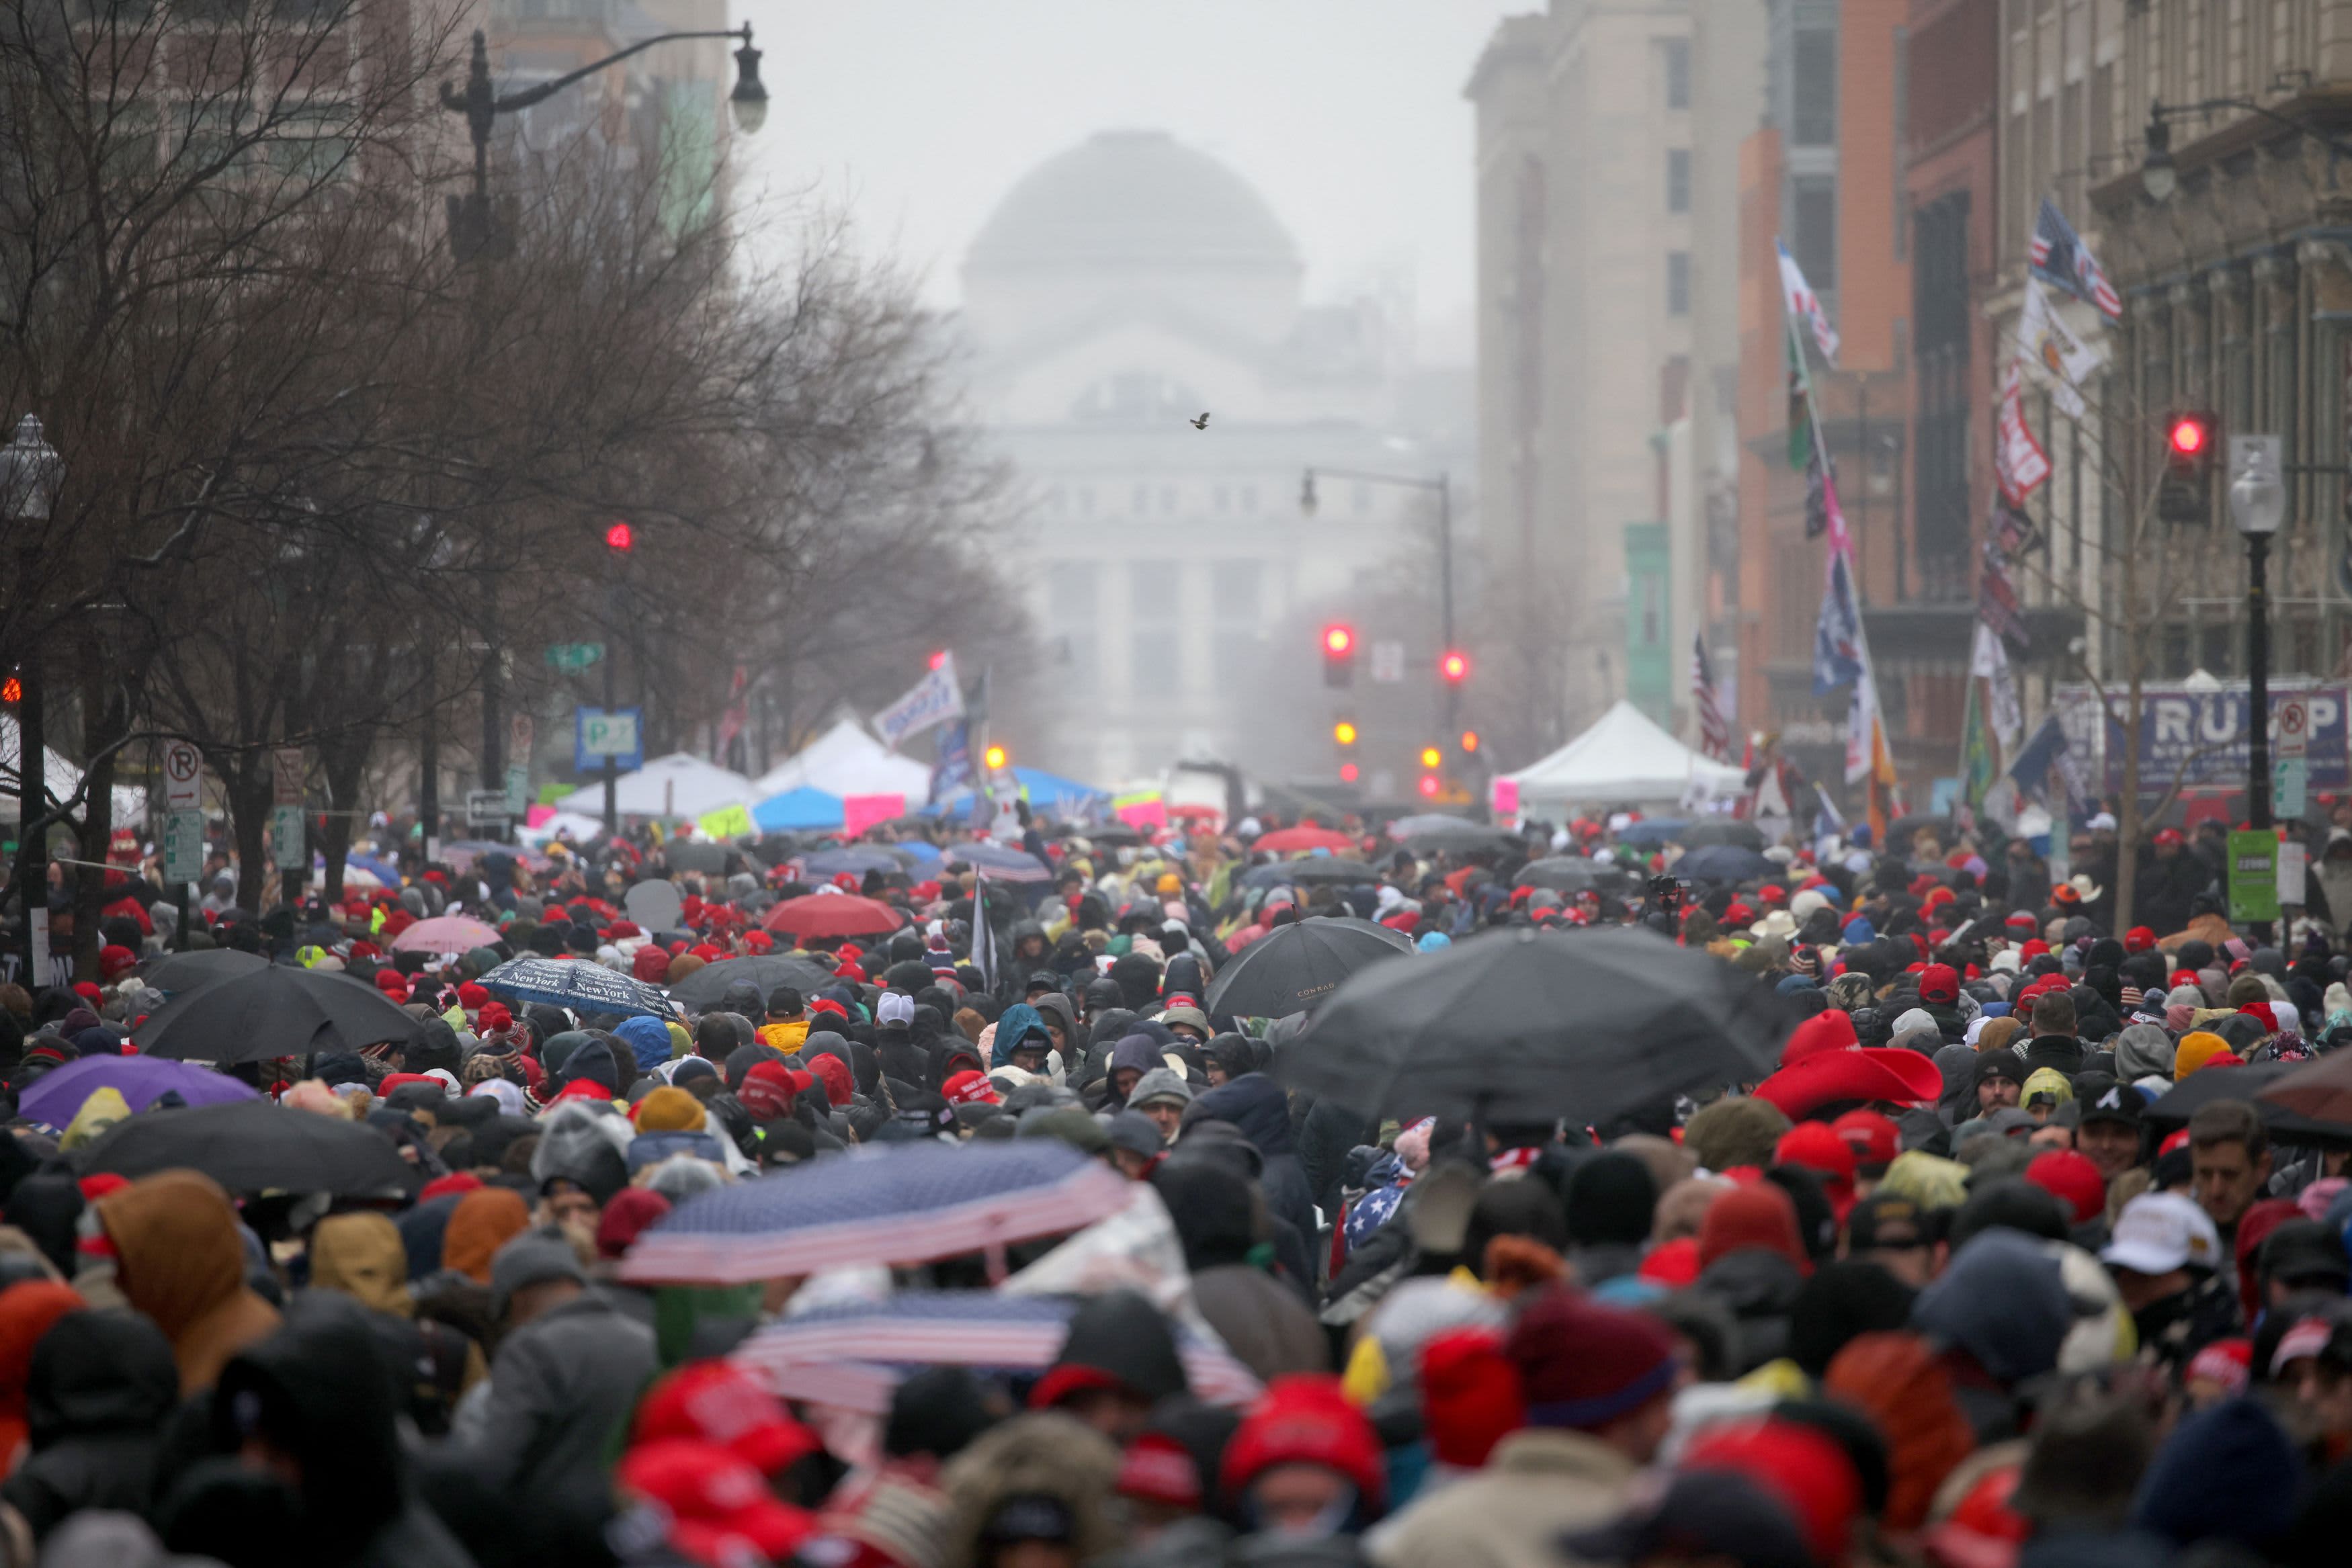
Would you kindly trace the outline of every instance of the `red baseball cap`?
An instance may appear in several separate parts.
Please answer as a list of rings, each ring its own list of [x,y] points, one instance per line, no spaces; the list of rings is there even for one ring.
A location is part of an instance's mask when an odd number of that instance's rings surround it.
[[[773,1477],[823,1447],[814,1432],[793,1418],[782,1404],[754,1375],[730,1361],[717,1359],[691,1363],[662,1377],[648,1390],[638,1409],[631,1434],[632,1445],[643,1446],[670,1439],[689,1439],[720,1446],[764,1475]]]
[[[1858,1108],[1840,1116],[1829,1125],[1853,1151],[1857,1174],[1876,1172],[1890,1165],[1900,1152],[1899,1128],[1888,1118],[1875,1112]]]
[[[670,1543],[697,1561],[712,1563],[741,1560],[746,1548],[759,1562],[788,1561],[814,1531],[810,1516],[776,1500],[761,1472],[729,1448],[706,1440],[671,1437],[635,1447],[624,1457],[614,1475],[621,1489],[660,1505],[672,1519]]]
[[[992,1104],[1002,1103],[986,1074],[975,1070],[966,1070],[951,1075],[943,1082],[940,1092],[943,1098],[954,1104],[987,1103]]]

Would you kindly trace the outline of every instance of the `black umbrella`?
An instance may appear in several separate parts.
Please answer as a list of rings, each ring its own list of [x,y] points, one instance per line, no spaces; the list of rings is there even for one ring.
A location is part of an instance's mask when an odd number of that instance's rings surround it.
[[[671,998],[698,1012],[717,1007],[731,986],[743,982],[756,987],[763,999],[777,988],[789,987],[807,994],[832,984],[834,977],[829,970],[811,961],[782,955],[757,955],[717,961],[704,966],[670,990]]]
[[[1349,976],[1375,962],[1398,957],[1408,950],[1397,933],[1338,919],[1313,917],[1282,925],[1248,946],[1210,986],[1205,1004],[1208,1012],[1278,1018],[1311,1009],[1331,995]]]
[[[2311,1063],[2273,1061],[2249,1065],[2202,1069],[2154,1101],[2146,1111],[2146,1120],[2166,1131],[2186,1124],[2197,1111],[2214,1102],[2235,1099],[2248,1102],[2258,1109],[2272,1139],[2275,1142],[2340,1148],[2352,1146],[2352,1124],[2316,1119],[2261,1097],[2261,1092],[2288,1076],[2309,1067]]]
[[[264,968],[220,979],[176,996],[133,1031],[132,1040],[147,1055],[228,1064],[318,1053],[350,1051],[384,1041],[406,1041],[417,1032],[418,1021],[371,986],[341,973],[271,965]]]
[[[77,1156],[80,1174],[113,1173],[132,1178],[172,1168],[194,1168],[237,1194],[273,1190],[331,1193],[340,1196],[394,1196],[415,1189],[415,1176],[388,1138],[364,1124],[279,1106],[267,1100],[248,1100],[209,1105],[152,1111],[132,1117],[101,1135]]]
[[[677,841],[665,844],[659,853],[672,871],[693,871],[709,874],[722,873],[726,871],[730,849],[729,845],[691,841]]]
[[[167,955],[152,961],[141,976],[143,983],[165,994],[185,991],[225,978],[268,968],[270,960],[259,955],[231,948],[216,948]]]
[[[1412,829],[1402,841],[1417,853],[1448,852],[1464,853],[1486,850],[1505,850],[1516,847],[1519,841],[1516,835],[1493,827],[1456,820],[1444,826],[1433,825]]]
[[[1261,888],[1287,885],[1337,884],[1345,885],[1377,883],[1381,874],[1373,867],[1360,861],[1309,854],[1299,859],[1272,862],[1247,870],[1238,880],[1242,886]]]
[[[1751,822],[1731,819],[1713,818],[1692,821],[1680,833],[1678,841],[1692,849],[1712,845],[1727,845],[1759,852],[1766,847],[1766,841],[1760,831]]]
[[[1526,928],[1482,935],[1408,964],[1373,966],[1349,979],[1276,1059],[1276,1073],[1286,1083],[1369,1115],[1463,1115],[1485,1121],[1540,1122],[1562,1116],[1575,1125],[1605,1124],[1624,1111],[1675,1093],[1769,1076],[1796,1013],[1786,1002],[1741,971],[1639,927],[1560,933]]]
[[[1670,868],[1674,875],[1694,881],[1732,883],[1749,881],[1766,881],[1780,873],[1780,868],[1756,851],[1728,844],[1715,844],[1691,850]]]
[[[1517,887],[1538,887],[1573,893],[1591,890],[1612,882],[1623,874],[1614,867],[1603,866],[1589,859],[1573,856],[1554,856],[1530,862],[1520,870],[1513,883]]]

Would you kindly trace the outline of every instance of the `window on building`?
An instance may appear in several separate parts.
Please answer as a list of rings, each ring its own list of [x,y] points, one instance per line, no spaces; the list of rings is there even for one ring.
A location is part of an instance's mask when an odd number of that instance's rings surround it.
[[[1686,110],[1691,106],[1691,48],[1689,39],[1671,38],[1662,41],[1662,53],[1665,106],[1670,110]]]
[[[1130,688],[1136,696],[1160,697],[1178,695],[1183,689],[1181,609],[1178,600],[1181,581],[1180,563],[1171,560],[1144,560],[1129,564]]]
[[[1831,28],[1808,27],[1794,35],[1790,138],[1796,146],[1826,146],[1835,144],[1838,124],[1837,36]]]
[[[1247,691],[1259,674],[1263,650],[1263,563],[1253,559],[1215,561],[1211,570],[1212,676],[1220,694],[1236,694]]]
[[[1691,206],[1691,154],[1688,149],[1670,149],[1666,155],[1665,204],[1667,213],[1674,214],[1688,214]]]
[[[1829,297],[1837,287],[1837,189],[1834,176],[1816,175],[1799,177],[1791,182],[1794,236],[1791,249],[1809,284],[1818,296]]]
[[[1666,306],[1668,314],[1673,317],[1686,317],[1690,310],[1691,272],[1691,256],[1688,251],[1673,251],[1666,256]]]

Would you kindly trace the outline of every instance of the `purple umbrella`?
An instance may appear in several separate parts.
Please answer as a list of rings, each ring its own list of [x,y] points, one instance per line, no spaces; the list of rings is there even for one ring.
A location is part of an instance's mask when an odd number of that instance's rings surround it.
[[[21,1097],[19,1115],[55,1127],[65,1127],[90,1094],[104,1087],[117,1090],[133,1113],[144,1111],[164,1093],[175,1092],[191,1106],[260,1098],[257,1090],[222,1074],[177,1061],[142,1056],[100,1055],[80,1059],[45,1074]]]

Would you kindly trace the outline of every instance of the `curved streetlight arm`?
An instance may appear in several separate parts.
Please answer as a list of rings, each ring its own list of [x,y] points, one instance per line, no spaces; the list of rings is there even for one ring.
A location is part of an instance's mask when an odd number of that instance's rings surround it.
[[[2169,105],[2151,100],[2148,123],[2153,127],[2174,120],[2204,117],[2227,110],[2251,114],[2294,131],[2322,143],[2336,156],[2352,158],[2352,146],[2328,131],[2269,108],[2249,98],[2217,98],[2187,104]]]
[[[531,107],[566,87],[655,46],[675,41],[707,39],[734,39],[747,45],[751,42],[751,26],[748,23],[734,30],[672,32],[647,38],[593,63],[516,93],[495,99],[495,112],[506,113]],[[444,102],[449,103],[449,89],[444,84]]]

